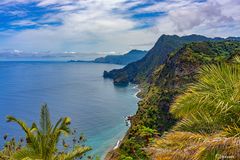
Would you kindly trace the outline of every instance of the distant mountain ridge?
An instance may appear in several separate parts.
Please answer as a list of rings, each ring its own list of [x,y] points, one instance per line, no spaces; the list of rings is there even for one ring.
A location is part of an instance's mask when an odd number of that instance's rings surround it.
[[[125,54],[121,55],[108,55],[104,57],[97,58],[94,60],[90,61],[74,60],[68,61],[71,62],[83,62],[100,63],[106,63],[113,64],[126,65],[133,62],[137,61],[143,58],[147,53],[147,51],[144,51],[135,49],[133,50],[132,50]]]
[[[108,63],[115,64],[126,65],[130,63],[134,62],[141,59],[142,58],[147,54],[147,51],[137,50],[131,50],[131,51],[123,55],[108,55],[104,57],[97,58],[92,62],[99,63]]]
[[[115,84],[122,85],[126,85],[130,82],[136,83],[140,83],[142,81],[147,81],[151,80],[151,76],[154,70],[157,67],[165,62],[168,56],[171,52],[175,51],[180,48],[185,44],[193,42],[215,41],[222,41],[226,40],[233,41],[240,41],[240,37],[236,37],[222,38],[218,37],[214,38],[209,38],[201,35],[197,35],[193,34],[194,35],[182,36],[182,37],[175,35],[162,35],[151,50],[149,50],[145,57],[135,62],[129,64],[123,68],[121,69],[116,69],[109,72],[105,71],[103,76],[106,78],[111,78],[113,79]]]

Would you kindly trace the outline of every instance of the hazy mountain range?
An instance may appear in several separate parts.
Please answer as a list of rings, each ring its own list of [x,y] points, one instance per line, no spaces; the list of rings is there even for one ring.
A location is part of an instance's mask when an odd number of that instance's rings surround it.
[[[181,47],[185,44],[194,42],[213,41],[240,41],[240,37],[236,37],[220,38],[222,37],[211,38],[200,35],[198,35],[192,34],[194,35],[182,36],[182,37],[175,35],[162,35],[155,44],[153,48],[149,50],[147,54],[141,59],[135,62],[129,64],[123,68],[117,70],[113,70],[109,72],[104,72],[104,77],[107,78],[112,78],[116,84],[119,83],[124,83],[126,84],[130,82],[138,83],[142,80],[144,79],[149,80],[155,68],[164,63],[168,56],[168,54]]]
[[[126,65],[130,63],[134,62],[143,58],[147,53],[147,51],[137,50],[136,49],[129,51],[129,52],[122,55],[108,55],[104,57],[100,57],[93,60],[88,61],[78,60],[72,60],[68,62],[82,62],[99,63],[104,63],[113,64]]]
[[[181,36],[171,35],[162,35],[151,50],[140,60],[129,64],[121,69],[116,69],[109,72],[105,71],[104,78],[112,78],[115,85],[127,85],[129,82],[137,84],[142,89],[139,95],[142,99],[138,104],[138,110],[135,115],[131,118],[131,126],[119,148],[108,153],[106,160],[118,160],[127,157],[126,159],[156,159],[156,156],[162,158],[159,154],[171,156],[169,154],[164,154],[167,146],[173,156],[177,153],[181,156],[196,156],[199,150],[194,150],[194,152],[190,152],[183,147],[186,140],[193,140],[186,146],[196,149],[194,144],[192,135],[197,132],[202,134],[203,130],[196,128],[197,124],[203,128],[206,127],[207,132],[210,133],[209,139],[213,145],[214,138],[210,137],[213,132],[209,132],[209,130],[214,130],[215,126],[217,131],[221,128],[216,125],[212,126],[215,119],[211,121],[207,118],[202,118],[207,116],[201,114],[199,119],[203,119],[204,125],[198,121],[182,121],[173,116],[171,110],[177,97],[194,94],[185,93],[189,86],[198,80],[199,73],[199,69],[205,66],[216,64],[233,64],[235,58],[240,55],[240,37],[220,38],[210,38],[198,35]],[[165,141],[166,134],[176,131],[182,131],[184,138],[178,139],[173,133],[172,140]],[[225,136],[223,144],[218,142],[215,148],[218,152],[212,151],[208,153],[218,153],[224,146],[228,151],[230,147],[226,145]],[[239,76],[237,69],[232,72],[222,70],[225,74],[222,76],[214,74],[209,76],[210,78],[215,76],[216,79],[221,79],[227,73],[230,75],[235,74]],[[158,143],[159,138],[164,134],[163,140],[165,145]],[[217,96],[212,99],[218,99],[219,97],[230,96],[227,89],[224,96]],[[182,124],[182,130],[174,130],[177,124]],[[185,127],[193,124],[192,129],[184,132]],[[216,88],[215,92],[223,93],[214,84],[211,88]],[[207,103],[202,103],[203,99],[201,99],[201,109],[205,108]],[[223,88],[232,82],[223,81]],[[208,86],[203,85],[207,90],[211,87],[207,81]],[[185,138],[186,133],[191,133],[189,138]],[[231,152],[237,157],[238,152]],[[188,107],[192,105],[191,102],[185,101],[189,104]],[[206,70],[209,72],[217,68]],[[184,157],[179,159],[193,159]],[[205,97],[209,97],[208,91]],[[206,137],[202,142],[205,144]],[[166,158],[169,159],[177,159],[179,158]],[[233,119],[230,115],[228,119]],[[205,160],[210,158],[201,158]],[[176,146],[180,146],[176,150]],[[193,112],[200,113],[194,110]],[[222,103],[224,101],[218,101]]]

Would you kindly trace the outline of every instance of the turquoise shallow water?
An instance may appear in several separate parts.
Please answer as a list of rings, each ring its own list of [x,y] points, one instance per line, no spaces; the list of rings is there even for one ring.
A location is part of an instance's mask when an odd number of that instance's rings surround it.
[[[0,137],[7,133],[11,136],[21,137],[24,133],[14,124],[10,123],[6,123],[5,115],[13,115],[26,121],[27,122],[38,121],[39,117],[40,105],[44,103],[48,104],[52,119],[55,123],[60,116],[70,116],[72,119],[72,128],[76,129],[79,133],[84,133],[88,140],[86,144],[94,148],[91,154],[96,154],[103,157],[107,150],[113,147],[116,143],[118,139],[122,138],[129,127],[125,127],[124,116],[136,113],[138,100],[134,95],[138,90],[132,86],[122,88],[114,86],[110,80],[102,79],[102,74],[104,70],[109,70],[122,67],[117,65],[103,64],[78,63],[56,62],[0,62]],[[0,138],[0,144],[3,145],[3,138]]]

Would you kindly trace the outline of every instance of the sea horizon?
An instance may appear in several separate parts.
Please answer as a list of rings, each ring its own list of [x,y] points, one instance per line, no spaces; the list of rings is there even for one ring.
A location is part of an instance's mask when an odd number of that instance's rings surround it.
[[[109,70],[122,67],[121,65],[85,63],[69,63],[66,61],[1,61],[0,64],[0,86],[2,90],[0,94],[0,104],[2,112],[0,113],[1,129],[0,134],[3,135],[7,134],[11,137],[23,137],[24,135],[20,128],[13,124],[7,123],[5,117],[8,115],[13,115],[27,122],[33,121],[38,122],[39,118],[40,105],[44,103],[48,104],[51,116],[54,122],[60,117],[67,116],[72,117],[72,128],[85,135],[87,139],[86,145],[93,147],[93,151],[88,154],[98,155],[103,159],[108,151],[114,147],[119,139],[123,138],[128,129],[124,121],[124,117],[133,114],[137,111],[137,103],[139,100],[135,95],[138,90],[135,85],[131,84],[127,87],[118,87],[114,86],[111,80],[102,78],[102,74],[104,70]],[[0,140],[1,146],[4,146],[4,141]],[[59,145],[61,146],[61,141]]]

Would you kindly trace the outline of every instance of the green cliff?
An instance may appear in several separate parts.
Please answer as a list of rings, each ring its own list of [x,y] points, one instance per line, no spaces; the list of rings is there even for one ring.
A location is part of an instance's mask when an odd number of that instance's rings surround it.
[[[173,49],[177,47],[171,47],[168,49],[160,50],[168,53],[165,60],[158,64],[143,71],[145,71],[154,68],[154,71],[150,72],[151,76],[148,77],[149,87],[143,98],[139,103],[139,108],[136,114],[131,120],[132,124],[128,132],[119,148],[109,153],[106,159],[121,159],[125,160],[138,159],[149,159],[149,156],[146,151],[147,146],[152,142],[154,138],[160,137],[163,133],[171,129],[175,125],[178,120],[174,118],[169,111],[171,105],[177,96],[181,95],[187,88],[190,84],[195,83],[199,68],[208,64],[216,64],[220,62],[227,61],[235,54],[239,52],[240,48],[240,42],[229,40],[221,40],[222,41],[212,42],[214,41],[188,43],[177,49]],[[139,73],[136,71],[134,78],[138,77]],[[180,43],[169,46],[181,46]],[[146,61],[146,58],[141,61]]]
[[[129,64],[123,68],[121,69],[116,69],[109,72],[105,71],[103,76],[106,78],[110,78],[113,79],[115,84],[126,85],[130,82],[136,83],[140,83],[144,81],[150,82],[151,84],[151,78],[152,74],[161,64],[165,63],[166,59],[168,58],[168,54],[179,49],[180,48],[185,44],[187,44],[193,42],[214,41],[234,40],[238,40],[238,38],[236,37],[230,37],[225,39],[223,38],[210,38],[199,35],[194,35],[184,36],[180,37],[176,35],[162,35],[158,40],[152,49],[148,51],[147,55],[145,56],[141,59],[135,62]]]

